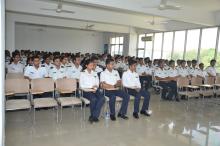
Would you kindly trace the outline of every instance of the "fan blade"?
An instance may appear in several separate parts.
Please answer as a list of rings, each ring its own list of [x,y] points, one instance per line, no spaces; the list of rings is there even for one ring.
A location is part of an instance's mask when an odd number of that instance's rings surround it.
[[[56,11],[58,9],[54,9],[50,8],[52,9],[48,8],[40,8],[41,10],[52,11]]]
[[[161,10],[171,9],[172,10],[180,10],[182,8],[179,6],[169,5],[165,5],[165,7],[159,7],[159,9],[162,8]]]
[[[62,8],[61,13],[67,13],[74,14],[75,12],[74,11],[64,10]]]
[[[87,25],[87,27],[92,28],[90,27],[94,27],[94,26],[92,23],[91,25]]]

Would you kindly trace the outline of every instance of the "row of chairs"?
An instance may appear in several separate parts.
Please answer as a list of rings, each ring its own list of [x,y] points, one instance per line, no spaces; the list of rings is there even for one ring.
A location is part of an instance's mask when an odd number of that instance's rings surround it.
[[[77,83],[75,79],[59,79],[54,82],[51,78],[43,78],[41,79],[34,79],[30,81],[26,79],[6,79],[5,84],[5,89],[6,101],[5,108],[6,106],[6,111],[11,111],[25,109],[29,109],[33,108],[34,112],[34,122],[35,120],[35,113],[36,109],[41,108],[53,108],[57,109],[57,122],[58,120],[58,110],[60,106],[61,114],[61,121],[62,119],[62,108],[65,106],[70,106],[81,105],[81,110],[82,108],[83,101],[85,104],[89,104],[88,100],[84,98],[76,98]],[[35,97],[35,96],[50,92],[53,93],[52,94],[52,97],[33,98]],[[10,96],[19,96],[17,97],[24,96],[24,95],[28,98],[24,98],[26,99],[20,98],[14,99],[10,99]],[[74,96],[67,97],[63,97],[59,96],[62,94],[71,94]],[[57,98],[55,98],[55,95],[57,95]],[[75,93],[75,95],[72,94]]]
[[[202,96],[204,99],[204,97],[213,96],[219,96],[220,94],[220,77],[216,77],[216,79],[213,77],[207,77],[205,81],[202,80],[204,79],[197,77],[193,77],[190,79],[189,79],[186,77],[181,77],[177,79],[177,88],[178,86],[177,92],[179,96],[184,96],[188,99],[192,97],[198,97]]]

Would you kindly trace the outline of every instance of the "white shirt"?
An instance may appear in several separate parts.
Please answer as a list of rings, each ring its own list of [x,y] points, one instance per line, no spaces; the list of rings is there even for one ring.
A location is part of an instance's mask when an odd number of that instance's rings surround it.
[[[66,69],[62,64],[58,70],[54,65],[50,67],[49,72],[49,77],[53,78],[53,80],[55,80],[66,77]]]
[[[216,68],[211,66],[208,66],[206,69],[207,73],[211,74],[212,76],[216,76],[217,75]]]
[[[105,71],[101,72],[100,78],[100,82],[105,82],[107,84],[111,85],[115,85],[117,82],[118,80],[119,82],[120,78],[118,71],[114,70],[113,69],[111,73],[108,69],[105,69]]]
[[[83,73],[82,71],[80,75],[79,84],[80,88],[84,89],[87,88],[92,88],[94,86],[99,86],[99,79],[97,73],[95,71],[91,71],[91,73],[88,72],[87,69],[83,71]]]
[[[199,69],[197,68],[193,68],[193,67],[189,69],[189,74],[193,76],[193,77],[197,77]]]
[[[48,77],[48,74],[45,67],[40,67],[37,69],[33,66],[28,66],[25,71],[24,76],[26,76],[30,78],[31,79],[35,79]]]
[[[154,71],[152,67],[148,66],[146,67],[146,71],[145,71],[147,75],[152,75]]]
[[[7,66],[8,68],[8,73],[23,73],[24,67],[24,65],[20,63],[14,64],[14,62],[13,62]]]
[[[41,64],[44,65],[49,75],[49,70],[52,65],[50,62],[49,64],[43,63],[45,64]]]
[[[155,70],[155,77],[164,78],[169,77],[168,70],[167,70],[163,68],[164,69],[158,68]]]
[[[204,70],[198,69],[198,75],[204,78],[206,78],[208,75],[206,71],[207,70]]]
[[[80,64],[78,68],[73,64],[72,66],[68,67],[67,68],[66,72],[67,78],[79,79],[80,77],[80,72],[82,71],[82,67]]]
[[[127,71],[123,73],[122,78],[122,83],[124,87],[132,88],[137,87],[137,88],[141,88],[141,85],[138,73],[134,72],[133,73],[130,69],[128,70]]]
[[[95,72],[99,73],[103,71],[103,69],[98,66],[96,66],[95,71]]]
[[[171,68],[168,68],[167,72],[169,73],[167,73],[169,77],[175,77],[179,76],[178,71],[175,67],[174,69],[170,67]]]
[[[189,75],[188,70],[189,69],[185,68],[179,67],[178,70],[178,74],[183,77],[187,77]]]
[[[145,65],[142,65],[138,64],[136,68],[136,72],[140,75],[141,75],[146,72],[147,69]]]

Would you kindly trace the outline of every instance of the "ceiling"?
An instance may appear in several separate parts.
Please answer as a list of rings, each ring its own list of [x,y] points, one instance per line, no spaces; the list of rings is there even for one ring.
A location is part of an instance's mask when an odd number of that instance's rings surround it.
[[[197,28],[201,27],[218,26],[220,23],[220,0],[168,0],[168,4],[177,5],[182,7],[181,10],[160,10],[156,8],[151,8],[160,5],[160,0],[63,0],[63,9],[67,10],[71,10],[75,12],[75,14],[59,13],[48,11],[41,10],[41,8],[57,8],[57,0],[6,0],[6,9],[8,13],[14,13],[24,15],[24,17],[29,16],[47,19],[53,19],[69,21],[76,21],[78,25],[73,25],[70,27],[78,28],[82,27],[81,22],[83,25],[90,24],[95,24],[93,29],[99,31],[105,31],[120,32],[120,28],[122,33],[129,32],[130,28],[135,28],[137,32],[146,32],[165,31],[187,29]],[[148,24],[147,21],[152,21],[154,15],[155,25]],[[165,24],[158,24],[163,21],[169,22]]]

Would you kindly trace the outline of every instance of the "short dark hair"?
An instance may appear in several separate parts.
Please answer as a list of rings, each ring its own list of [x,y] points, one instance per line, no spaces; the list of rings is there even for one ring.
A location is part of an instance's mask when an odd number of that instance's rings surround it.
[[[196,64],[197,62],[197,60],[192,60],[192,64]]]
[[[80,58],[80,56],[81,55],[77,54],[73,56],[72,59],[74,61],[77,59],[75,58]]]
[[[16,51],[15,50],[12,54],[13,59],[14,58],[18,55],[20,56],[20,53]]]
[[[98,57],[96,56],[92,56],[91,59],[92,63],[93,62],[96,60],[98,60]]]
[[[107,60],[106,58],[106,65],[110,64],[111,62],[115,62],[114,61],[112,58],[108,58]]]
[[[133,66],[132,65],[137,63],[137,61],[131,58],[131,59],[128,60],[128,62],[129,66]]]
[[[217,61],[214,59],[213,58],[210,62],[210,63],[215,62]]]
[[[34,55],[32,58],[32,60],[36,59],[40,59],[41,58],[37,55]]]
[[[93,60],[91,59],[86,59],[83,66],[83,70],[85,70],[87,67],[86,66],[91,63],[93,63]]]
[[[56,60],[59,59],[61,58],[59,56],[55,56],[53,59],[54,62]]]
[[[170,66],[172,63],[176,63],[175,62],[174,60],[170,60],[169,63]]]

